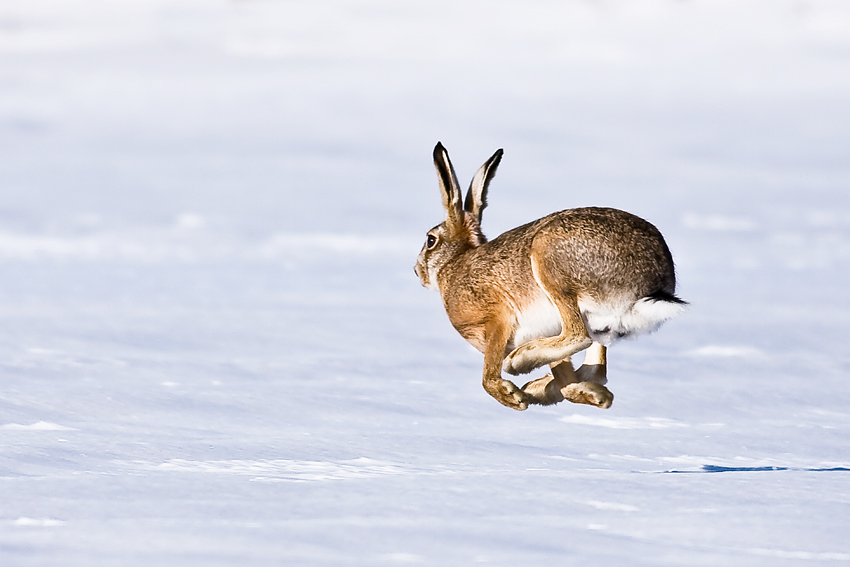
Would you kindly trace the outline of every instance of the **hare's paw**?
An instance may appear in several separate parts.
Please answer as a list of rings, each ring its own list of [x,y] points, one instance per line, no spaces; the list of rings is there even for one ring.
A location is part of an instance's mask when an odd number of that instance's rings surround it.
[[[614,396],[604,385],[594,382],[576,382],[563,387],[560,391],[564,398],[574,403],[579,403],[591,405],[605,409],[609,408],[613,401]]]
[[[491,396],[504,405],[513,409],[520,411],[527,409],[530,402],[527,395],[512,382],[508,380],[498,379],[500,380],[488,381],[484,381],[484,388]]]
[[[527,373],[547,363],[540,357],[541,353],[535,341],[517,347],[503,359],[502,370],[513,375],[518,375]]]
[[[567,339],[559,336],[533,340],[521,345],[508,354],[503,361],[503,371],[515,375],[527,373],[543,365],[564,361],[577,352],[586,348],[592,344],[592,340],[588,337],[575,336]]]
[[[502,368],[506,372],[513,375],[525,374],[544,365],[566,359],[573,353],[570,349],[551,344],[552,341],[536,340],[523,344],[515,349],[504,359]]]
[[[527,395],[529,404],[550,405],[558,403],[564,400],[564,396],[561,393],[559,385],[554,379],[552,373],[545,376],[531,381],[527,383],[522,387],[522,391]]]

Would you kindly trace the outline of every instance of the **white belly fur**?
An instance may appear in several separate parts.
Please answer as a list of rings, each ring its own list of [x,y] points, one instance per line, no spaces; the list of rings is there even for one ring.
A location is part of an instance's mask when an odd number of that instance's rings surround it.
[[[643,299],[633,302],[627,301],[599,303],[586,296],[581,296],[578,301],[579,308],[590,337],[596,342],[608,346],[619,339],[653,332],[659,328],[662,323],[685,310],[683,305],[662,301]],[[545,295],[541,296],[515,314],[517,323],[509,349],[539,338],[559,335],[561,331],[560,315],[555,307]]]
[[[513,339],[509,348],[514,348],[529,341],[542,337],[555,336],[561,333],[561,321],[560,316],[556,308],[546,296],[541,294],[532,303],[516,313],[517,324],[514,333]]]

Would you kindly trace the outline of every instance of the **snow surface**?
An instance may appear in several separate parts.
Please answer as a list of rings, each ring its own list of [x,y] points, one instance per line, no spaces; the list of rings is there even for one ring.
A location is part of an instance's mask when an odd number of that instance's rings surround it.
[[[848,564],[850,557],[850,362],[847,345],[850,316],[850,5],[840,1],[449,1],[325,0],[265,2],[4,0],[0,9],[0,564],[5,565],[744,565]],[[412,269],[424,232],[442,219],[430,150],[442,139],[465,180],[498,147],[506,149],[483,225],[490,236],[558,209],[589,205],[616,206],[646,217],[663,231],[678,263],[679,292],[693,306],[654,335],[617,346],[610,353],[611,410],[566,404],[516,413],[499,405],[480,388],[481,357],[451,329],[437,295],[420,287]]]

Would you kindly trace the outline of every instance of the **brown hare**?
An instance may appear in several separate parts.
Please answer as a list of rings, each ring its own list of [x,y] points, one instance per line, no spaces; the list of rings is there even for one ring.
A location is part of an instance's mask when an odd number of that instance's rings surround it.
[[[665,321],[683,311],[687,303],[675,296],[675,273],[671,254],[658,228],[638,217],[618,209],[589,207],[561,211],[508,231],[489,242],[481,231],[482,210],[487,206],[487,191],[504,151],[500,149],[476,172],[464,201],[447,150],[438,142],[433,153],[447,219],[429,231],[414,270],[424,286],[439,290],[452,326],[484,356],[483,385],[486,391],[503,405],[522,411],[530,404],[550,405],[565,400],[608,408],[614,396],[606,387],[606,348],[617,339],[655,331]],[[502,371],[515,375],[527,373],[548,363],[552,373],[519,387],[502,377]],[[583,365],[575,371],[569,357],[588,348]]]

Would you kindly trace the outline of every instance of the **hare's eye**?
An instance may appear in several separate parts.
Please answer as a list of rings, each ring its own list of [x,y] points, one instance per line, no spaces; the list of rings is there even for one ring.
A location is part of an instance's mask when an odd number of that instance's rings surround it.
[[[429,234],[427,236],[426,243],[426,248],[431,249],[436,245],[437,241],[437,237],[435,235]]]

